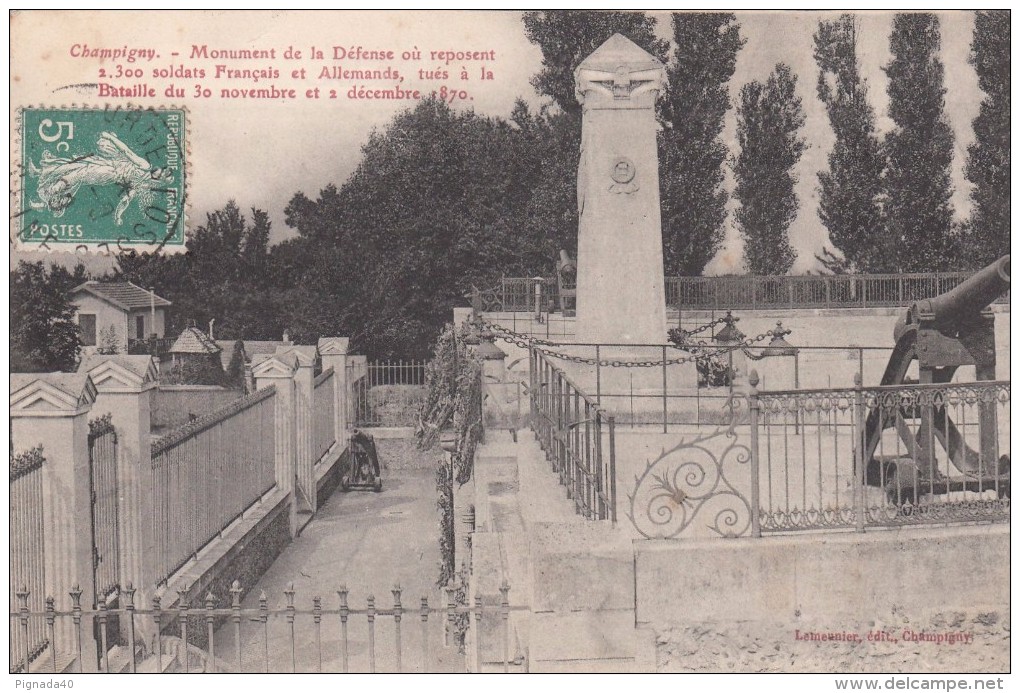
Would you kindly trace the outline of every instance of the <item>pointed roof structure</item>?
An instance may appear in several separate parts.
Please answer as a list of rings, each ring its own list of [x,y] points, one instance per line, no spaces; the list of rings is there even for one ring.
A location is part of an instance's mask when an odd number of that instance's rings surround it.
[[[647,70],[660,69],[664,66],[659,60],[622,34],[616,33],[608,39],[583,61],[579,65],[575,71],[583,69],[611,72],[616,72],[622,68],[627,73]]]
[[[220,347],[203,332],[196,327],[191,326],[185,329],[173,344],[168,353],[173,354],[219,354],[221,351]]]

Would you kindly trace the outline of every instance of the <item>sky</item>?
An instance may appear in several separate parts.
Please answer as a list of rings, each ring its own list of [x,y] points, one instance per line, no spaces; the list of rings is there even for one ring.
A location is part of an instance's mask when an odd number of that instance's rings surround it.
[[[324,65],[358,68],[377,67],[378,63],[331,58],[348,52],[394,50],[408,89],[439,87],[418,79],[418,70],[447,69],[456,75],[446,85],[469,92],[470,101],[454,103],[487,115],[508,116],[518,96],[536,108],[546,101],[528,83],[541,66],[541,52],[526,40],[519,13],[468,11],[420,12],[72,12],[32,11],[18,14],[11,21],[12,124],[20,106],[120,103],[151,106],[186,105],[190,117],[188,216],[191,229],[203,222],[206,214],[234,198],[243,209],[257,207],[269,211],[275,242],[295,233],[284,224],[284,208],[297,191],[314,198],[328,183],[343,184],[357,165],[362,147],[373,129],[382,129],[408,103],[343,99],[352,82],[320,80],[310,76]],[[815,257],[827,240],[817,214],[817,172],[824,169],[833,137],[824,108],[815,93],[817,70],[812,55],[812,34],[821,18],[835,18],[839,13],[795,12],[737,12],[742,35],[747,39],[729,87],[733,96],[749,80],[766,78],[777,62],[787,62],[799,77],[797,88],[807,116],[804,133],[809,145],[796,170],[801,209],[789,232],[798,255],[794,273],[816,269]],[[941,12],[948,117],[957,138],[953,168],[954,202],[957,219],[969,215],[969,185],[962,174],[968,144],[973,141],[971,124],[982,98],[973,69],[967,62],[973,24],[972,12]],[[195,97],[195,79],[154,79],[149,76],[154,69],[203,67],[211,74],[220,60],[192,58],[192,45],[210,49],[275,48],[276,59],[251,62],[246,67],[275,67],[282,77],[261,80],[259,86],[297,86],[298,99],[281,101],[224,100],[216,97],[221,88],[252,86],[225,78],[201,80],[215,96]],[[861,13],[861,62],[881,131],[888,130],[886,82],[881,66],[889,62],[888,38],[893,16],[888,13]],[[118,84],[150,83],[160,91],[156,98],[102,99],[93,88],[71,87],[98,82],[99,68],[142,68],[143,78],[121,80]],[[133,63],[78,57],[83,47],[146,47],[160,57]],[[706,270],[709,274],[739,271],[741,248],[731,215],[727,222],[727,244]],[[493,52],[494,59],[467,61],[432,60],[431,51]],[[306,88],[338,89],[336,100],[304,98]],[[722,138],[735,154],[735,115],[731,109]],[[669,14],[654,12],[661,36],[670,36]],[[184,97],[166,97],[162,92],[170,82],[184,90]],[[401,53],[421,50],[422,60],[401,61]],[[310,60],[311,46],[324,50],[325,61]],[[290,79],[291,70],[306,68],[306,80]],[[286,48],[302,52],[302,59],[284,59]],[[493,73],[493,80],[478,80],[483,64]],[[468,69],[468,80],[459,80],[459,67]]]

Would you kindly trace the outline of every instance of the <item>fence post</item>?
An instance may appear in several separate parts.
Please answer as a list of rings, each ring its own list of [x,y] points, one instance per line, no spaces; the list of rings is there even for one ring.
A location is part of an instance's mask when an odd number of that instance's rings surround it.
[[[760,522],[760,490],[759,467],[759,401],[757,388],[759,381],[757,370],[752,370],[749,379],[750,389],[748,395],[749,404],[751,483],[750,495],[751,509],[751,536],[756,537],[761,537]]]
[[[348,407],[347,396],[348,391],[347,376],[347,354],[349,346],[349,337],[325,337],[318,340],[318,348],[322,361],[323,370],[333,368],[334,412],[334,431],[336,443],[340,449],[348,443],[347,432],[348,427],[347,414]]]
[[[109,413],[117,436],[117,465],[119,534],[120,585],[133,584],[136,588],[136,598],[142,605],[150,602],[158,575],[153,559],[156,554],[152,520],[154,510],[152,500],[154,496],[151,460],[151,407],[157,384],[157,368],[151,356],[110,355],[94,355],[82,361],[79,373],[88,373],[97,389],[97,398],[92,410],[92,417]],[[138,636],[147,647],[152,645],[156,632],[151,619],[139,619],[137,626]]]
[[[45,461],[42,468],[45,594],[62,600],[73,590],[85,595],[88,610],[95,605],[95,596],[88,442],[88,416],[97,395],[95,386],[88,374],[51,373],[47,374],[11,374],[10,379],[10,421],[12,445],[18,452],[42,445]],[[80,617],[82,637],[79,664],[84,672],[97,671],[97,651],[95,639],[91,637],[93,618],[89,614]],[[75,625],[64,618],[55,625],[57,648],[65,655],[76,655]]]
[[[295,389],[295,418],[296,440],[295,471],[297,490],[296,497],[303,512],[314,514],[317,509],[317,492],[314,465],[316,461],[315,452],[313,411],[314,405],[314,368],[318,359],[317,346],[293,346],[285,348],[287,353],[293,353],[297,359],[297,369],[294,377]]]
[[[854,433],[856,485],[855,494],[855,516],[856,530],[864,533],[865,525],[865,494],[866,468],[867,462],[864,458],[866,447],[866,437],[862,382],[860,373],[854,375]]]
[[[256,382],[256,388],[261,389],[271,385],[275,386],[275,477],[277,488],[290,495],[290,534],[293,538],[298,534],[297,517],[297,508],[295,475],[296,471],[296,401],[294,379],[298,368],[297,357],[292,354],[258,355],[253,360],[253,372]]]

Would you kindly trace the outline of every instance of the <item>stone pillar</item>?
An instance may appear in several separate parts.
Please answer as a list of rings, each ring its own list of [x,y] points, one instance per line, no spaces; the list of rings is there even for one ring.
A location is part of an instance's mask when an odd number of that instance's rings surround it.
[[[580,64],[574,73],[576,95],[583,108],[581,147],[577,189],[579,217],[577,295],[577,342],[663,345],[667,337],[657,145],[656,98],[666,82],[663,64],[624,36],[616,33]]]
[[[253,361],[253,373],[257,390],[273,385],[276,389],[275,402],[275,455],[276,485],[290,496],[290,533],[293,538],[298,532],[296,490],[296,408],[295,375],[298,369],[297,356],[293,354],[275,355],[264,355],[257,355]]]
[[[41,445],[45,461],[42,466],[45,588],[46,596],[54,596],[57,610],[70,611],[72,604],[69,593],[76,585],[82,590],[81,605],[83,609],[93,609],[96,604],[93,556],[89,453],[88,448],[88,416],[97,395],[94,383],[87,374],[50,373],[46,374],[15,374],[10,377],[10,414],[12,439],[16,451],[24,451]],[[77,654],[74,626],[71,618],[59,618],[55,625],[55,641],[58,657]],[[82,616],[82,670],[97,671],[97,649],[90,616]]]
[[[317,490],[314,470],[315,456],[313,421],[314,393],[314,369],[319,357],[316,345],[279,346],[276,353],[281,355],[294,354],[297,358],[297,371],[294,378],[296,410],[295,422],[296,434],[296,454],[295,458],[297,487],[298,512],[313,513],[317,510]]]
[[[156,585],[156,570],[152,563],[155,552],[152,518],[154,513],[151,465],[151,400],[157,385],[157,370],[151,356],[96,355],[83,360],[78,373],[88,373],[98,390],[96,402],[92,408],[93,418],[109,413],[117,436],[117,479],[119,490],[118,514],[120,541],[120,584],[122,589],[131,584],[136,588],[135,603],[137,608],[149,608]],[[156,633],[152,619],[138,619],[136,626],[139,641],[151,646]]]
[[[347,354],[349,346],[349,338],[343,337],[327,337],[319,339],[318,348],[322,361],[323,369],[332,368],[334,372],[333,380],[334,388],[334,405],[335,439],[339,447],[347,446],[348,441],[348,423],[347,419],[348,409],[347,394],[348,390],[347,377]]]

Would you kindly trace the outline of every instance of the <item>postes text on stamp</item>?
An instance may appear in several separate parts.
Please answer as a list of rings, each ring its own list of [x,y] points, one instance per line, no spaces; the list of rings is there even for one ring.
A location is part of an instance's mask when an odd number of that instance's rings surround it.
[[[22,243],[45,245],[56,243],[92,246],[160,246],[184,243],[187,115],[183,109],[127,108],[26,108],[21,113],[21,178],[20,209],[15,216],[17,237]]]

